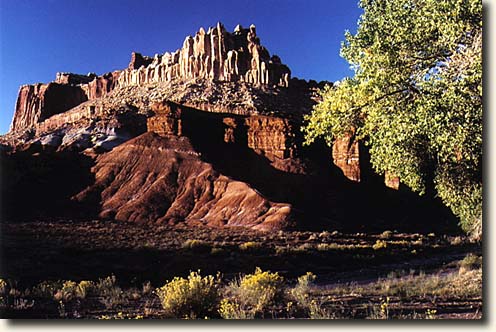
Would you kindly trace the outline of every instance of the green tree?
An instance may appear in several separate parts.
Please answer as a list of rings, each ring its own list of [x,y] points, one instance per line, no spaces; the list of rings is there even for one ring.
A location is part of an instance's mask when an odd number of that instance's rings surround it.
[[[401,181],[415,191],[424,194],[426,189],[434,188],[443,201],[460,219],[462,228],[480,238],[482,220],[482,0],[362,0],[359,4],[364,11],[359,21],[356,35],[346,32],[340,54],[349,62],[355,73],[352,78],[346,78],[331,87],[327,87],[320,92],[322,100],[306,118],[307,123],[303,129],[308,145],[318,137],[323,137],[330,146],[336,138],[351,135],[369,146],[372,166],[378,174],[393,174],[400,177]]]

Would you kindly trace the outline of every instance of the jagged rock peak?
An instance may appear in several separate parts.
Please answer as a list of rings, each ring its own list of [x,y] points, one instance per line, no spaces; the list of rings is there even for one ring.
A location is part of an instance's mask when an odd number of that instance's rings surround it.
[[[127,69],[122,72],[118,81],[118,86],[140,85],[148,83],[170,81],[177,79],[203,78],[217,81],[242,82],[250,83],[256,86],[265,85],[276,85],[284,87],[288,86],[291,75],[289,68],[281,62],[280,58],[275,55],[271,56],[267,49],[260,44],[260,39],[256,33],[256,27],[252,24],[247,30],[238,24],[232,33],[227,32],[222,23],[218,22],[215,27],[210,27],[206,33],[203,27],[193,36],[186,37],[181,48],[172,53],[167,52],[153,57],[147,57],[135,52],[132,53],[131,61]]]

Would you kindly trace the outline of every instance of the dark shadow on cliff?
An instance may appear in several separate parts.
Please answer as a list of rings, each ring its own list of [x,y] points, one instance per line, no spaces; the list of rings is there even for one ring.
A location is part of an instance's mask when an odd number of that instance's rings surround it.
[[[222,119],[225,115],[208,113],[187,109],[183,114],[183,133],[190,139],[196,150],[202,152],[202,159],[213,164],[216,170],[234,179],[248,183],[271,201],[292,203],[296,222],[296,228],[310,230],[333,229],[349,232],[380,232],[386,230],[396,230],[402,232],[422,232],[460,233],[460,229],[457,225],[457,220],[449,210],[433,194],[422,197],[401,185],[399,191],[385,187],[383,178],[375,174],[367,161],[369,157],[366,149],[362,147],[361,158],[362,181],[358,183],[348,180],[332,162],[330,149],[322,142],[316,142],[313,146],[302,148],[298,158],[284,160],[289,169],[296,168],[305,168],[305,174],[297,174],[276,169],[267,158],[256,153],[246,145],[246,128],[239,128],[235,143],[225,143]]]
[[[38,145],[33,145],[27,149],[10,154],[2,153],[1,158],[1,205],[0,215],[2,220],[11,221],[52,220],[56,218],[66,219],[83,218],[94,215],[99,209],[98,199],[92,200],[83,206],[79,203],[72,201],[70,198],[94,181],[94,175],[90,171],[94,163],[93,159],[77,152],[69,151],[56,152],[52,149]]]

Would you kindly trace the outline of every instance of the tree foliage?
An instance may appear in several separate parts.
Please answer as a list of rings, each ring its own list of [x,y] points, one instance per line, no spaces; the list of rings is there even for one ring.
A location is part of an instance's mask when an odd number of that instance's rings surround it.
[[[350,64],[356,74],[320,91],[322,100],[307,118],[307,125],[303,128],[308,144],[320,136],[330,145],[337,138],[351,134],[369,145],[372,165],[379,174],[387,173],[398,175],[403,183],[421,194],[433,186],[446,205],[459,217],[465,230],[473,231],[474,226],[480,228],[482,217],[482,6],[481,0],[361,0],[360,5],[364,11],[359,21],[356,35],[346,32],[340,53]]]

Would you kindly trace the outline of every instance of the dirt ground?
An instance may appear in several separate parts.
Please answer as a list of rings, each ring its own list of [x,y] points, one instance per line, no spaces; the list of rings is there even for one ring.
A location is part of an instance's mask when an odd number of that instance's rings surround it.
[[[114,274],[122,289],[141,289],[143,284],[150,280],[151,287],[159,287],[176,276],[186,276],[191,271],[200,270],[202,274],[222,273],[222,278],[228,281],[242,274],[254,273],[255,267],[280,273],[290,285],[295,283],[297,277],[310,271],[318,277],[314,291],[316,297],[327,298],[320,303],[339,314],[333,318],[364,318],[370,315],[371,304],[383,304],[385,297],[367,290],[381,278],[398,278],[420,274],[440,276],[455,272],[459,269],[458,262],[468,254],[482,255],[481,244],[472,244],[462,237],[437,234],[413,234],[386,232],[379,234],[343,234],[336,231],[314,232],[299,231],[267,233],[238,228],[208,228],[197,226],[136,224],[94,220],[84,221],[59,220],[18,223],[3,223],[1,231],[2,279],[13,281],[18,289],[30,288],[43,281],[64,280],[97,280]],[[160,304],[152,293],[138,297],[129,296],[126,303],[111,309],[96,304],[98,299],[86,299],[83,304],[69,304],[63,313],[49,301],[37,300],[36,304],[24,310],[4,310],[6,317],[41,318],[91,318],[116,315],[131,317],[147,311],[146,318],[162,318]],[[417,312],[435,312],[436,318],[459,319],[477,319],[482,317],[482,292],[480,296],[460,297],[447,296],[423,297],[393,295],[387,299],[387,309],[403,318],[415,318]],[[350,285],[362,287],[359,295],[335,290]],[[288,318],[279,312],[273,318]]]

